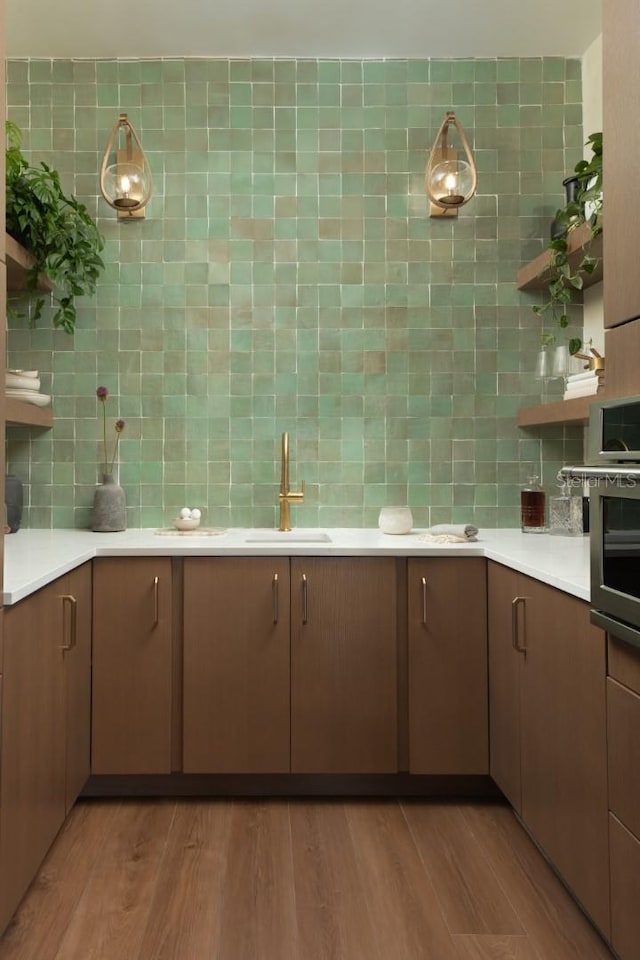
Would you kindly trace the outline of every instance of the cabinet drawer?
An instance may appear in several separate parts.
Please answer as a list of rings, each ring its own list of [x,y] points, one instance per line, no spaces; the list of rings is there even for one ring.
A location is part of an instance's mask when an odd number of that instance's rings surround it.
[[[620,683],[629,688],[640,695],[640,650],[620,640],[614,636],[608,634],[608,674]]]
[[[609,808],[624,824],[638,836],[640,836],[640,738],[638,734],[640,727],[640,697],[609,677],[607,684],[608,767],[609,771]]]
[[[606,393],[607,399],[632,396],[640,393],[640,373],[637,363],[638,351],[640,347],[640,320],[635,319],[614,328],[606,330],[605,337],[605,349],[607,360],[607,380]],[[607,309],[605,304],[605,316],[607,316]],[[636,306],[633,311],[638,311]]]
[[[610,814],[611,908],[611,942],[621,960],[634,960],[638,955],[638,944],[640,940],[640,913],[637,908],[640,901],[640,841],[630,833],[616,817]]]

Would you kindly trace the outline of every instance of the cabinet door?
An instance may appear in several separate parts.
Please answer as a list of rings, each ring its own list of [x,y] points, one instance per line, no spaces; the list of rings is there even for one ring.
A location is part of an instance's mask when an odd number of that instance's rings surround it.
[[[65,731],[62,603],[59,598],[59,584],[53,583],[13,606],[6,608],[4,615],[4,647],[2,721],[2,774],[0,784],[0,929],[4,927],[31,881],[65,817]]]
[[[397,771],[397,653],[395,561],[391,558],[293,558],[291,562],[292,623],[291,768],[293,773],[384,773]]]
[[[528,602],[525,597],[514,606],[520,587],[518,574],[511,569],[490,561],[488,565],[489,702],[490,745],[490,772],[492,777],[516,810],[522,812],[520,764],[520,671],[522,654],[514,647],[514,630],[520,631],[519,643],[525,644],[524,630],[526,625],[523,606]]]
[[[606,716],[605,693],[606,673],[605,634],[590,624],[588,604],[535,580],[529,580],[526,590],[532,601],[527,604],[527,650],[521,672],[521,716],[522,818],[590,915],[605,933],[609,930]]]
[[[640,738],[637,733],[640,729],[640,696],[608,677],[607,684],[607,710],[609,809],[632,831],[640,837]]]
[[[408,569],[409,688],[409,742],[410,772],[418,774],[487,774],[488,769],[487,620],[486,561],[480,558],[410,559]]]
[[[637,360],[640,353],[640,320],[636,320],[629,323],[605,331],[605,346],[607,361],[607,376],[606,391],[607,399],[618,397],[634,396],[640,394],[640,373]]]
[[[183,768],[185,772],[266,773],[287,773],[290,765],[290,598],[288,558],[192,558],[184,562],[184,701]]]
[[[89,777],[90,769],[91,689],[91,633],[92,587],[91,564],[87,563],[67,574],[59,585],[61,594],[67,598],[63,602],[64,628],[68,649],[64,651],[65,707],[66,713],[66,813],[70,810]]]
[[[0,129],[4,130],[5,124],[5,60],[4,37],[5,33],[4,26],[4,1],[0,0],[0,53]],[[4,262],[5,256],[5,191],[4,187],[6,181],[5,160],[5,152],[0,150],[0,184],[4,185],[0,192],[0,260]],[[5,476],[3,470],[1,477]],[[4,318],[4,312],[0,315]]]
[[[135,558],[95,559],[93,578],[92,774],[146,774],[171,772],[172,690],[171,558]]]
[[[611,867],[611,942],[620,960],[635,960],[638,955],[638,945],[640,941],[640,913],[637,908],[640,901],[640,841],[614,816],[610,813]]]
[[[604,169],[604,192],[606,211],[604,242],[604,314],[606,326],[615,326],[640,315],[640,274],[637,268],[637,250],[640,243],[640,194],[629,186],[630,167],[629,158],[640,155],[640,109],[636,92],[640,83],[640,61],[638,57],[637,23],[640,12],[638,0],[605,0],[603,22],[603,136],[606,154]],[[607,369],[607,385],[611,374]]]

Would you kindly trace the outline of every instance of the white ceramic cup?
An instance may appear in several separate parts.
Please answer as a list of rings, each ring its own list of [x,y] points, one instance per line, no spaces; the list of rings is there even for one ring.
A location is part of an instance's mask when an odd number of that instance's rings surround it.
[[[407,534],[411,531],[413,524],[413,519],[411,511],[408,506],[387,506],[381,508],[379,515],[378,524],[381,531],[386,534],[397,535]]]

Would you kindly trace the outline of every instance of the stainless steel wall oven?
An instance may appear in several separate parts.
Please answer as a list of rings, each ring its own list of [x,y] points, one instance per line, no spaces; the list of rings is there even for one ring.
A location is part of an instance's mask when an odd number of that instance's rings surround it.
[[[588,483],[590,499],[591,605],[593,623],[640,648],[640,396],[592,404],[588,440],[588,465],[581,467],[564,467],[563,476]]]

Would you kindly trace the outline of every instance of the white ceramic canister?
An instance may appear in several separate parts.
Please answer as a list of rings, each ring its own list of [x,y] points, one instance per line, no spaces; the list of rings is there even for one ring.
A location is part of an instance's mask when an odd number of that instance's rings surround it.
[[[381,508],[379,515],[378,524],[381,531],[386,534],[397,535],[407,534],[411,531],[413,524],[413,519],[411,511],[408,506],[386,506]]]

